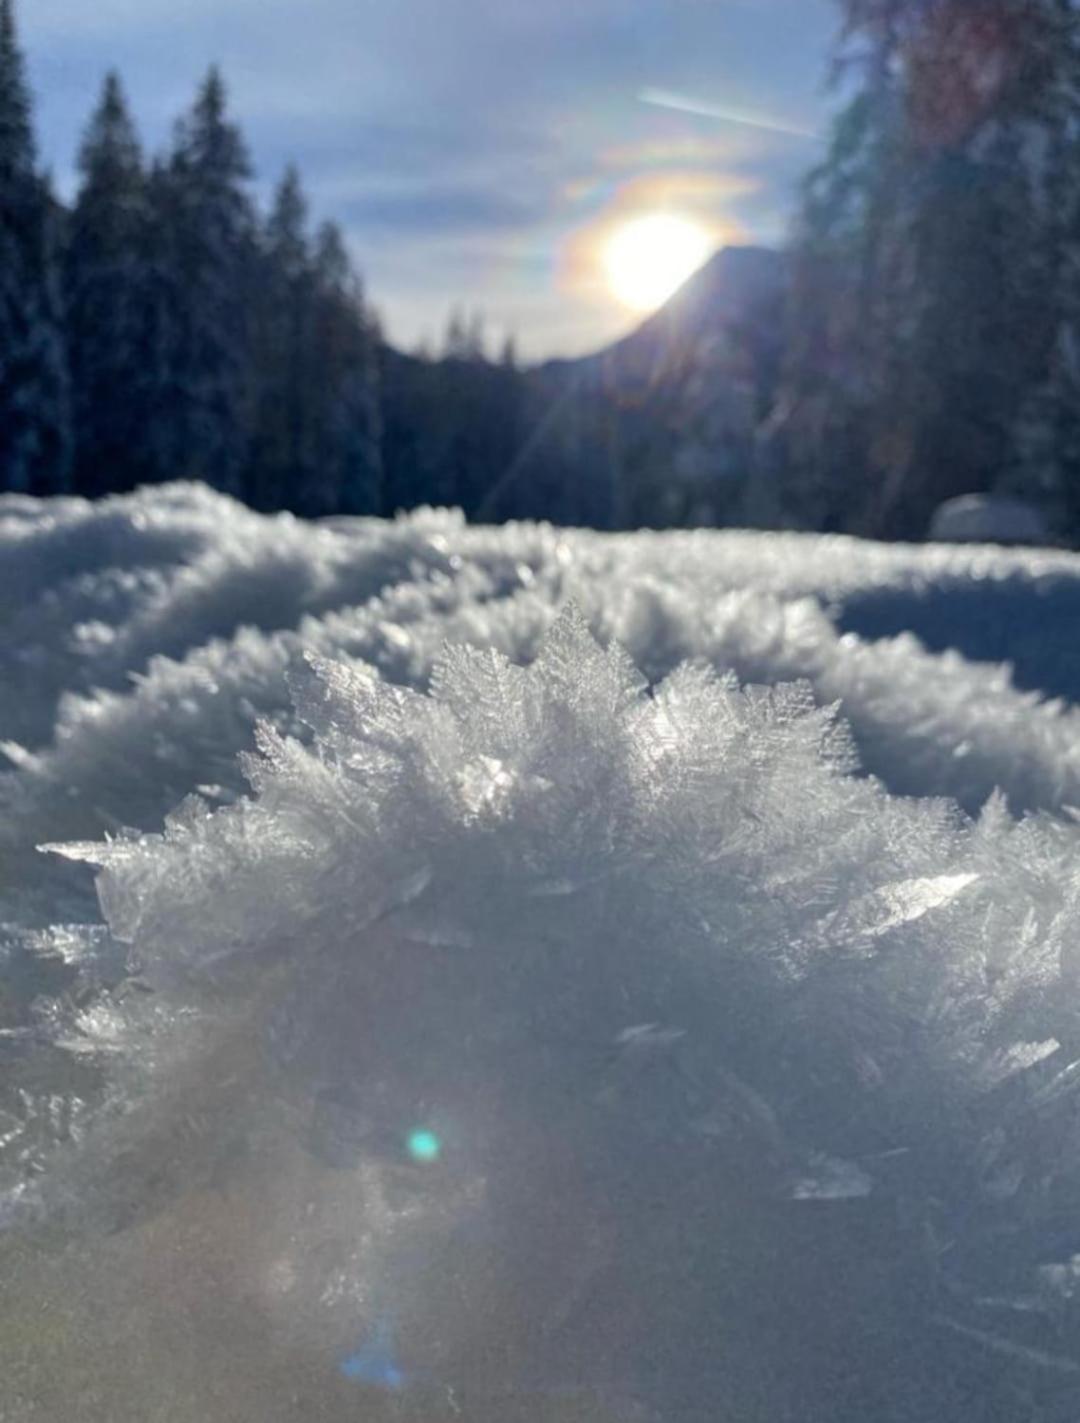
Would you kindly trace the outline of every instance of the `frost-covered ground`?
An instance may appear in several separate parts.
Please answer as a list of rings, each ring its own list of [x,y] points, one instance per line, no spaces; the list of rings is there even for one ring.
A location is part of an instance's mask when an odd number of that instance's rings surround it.
[[[0,500],[0,844],[0,1358],[0,1417],[118,1423],[307,1420],[1070,1420],[1080,1412],[1080,876],[1079,560],[1070,554],[869,545],[846,539],[737,533],[601,535],[536,526],[468,528],[452,513],[318,526],[257,516],[201,487],[177,485],[99,503]]]

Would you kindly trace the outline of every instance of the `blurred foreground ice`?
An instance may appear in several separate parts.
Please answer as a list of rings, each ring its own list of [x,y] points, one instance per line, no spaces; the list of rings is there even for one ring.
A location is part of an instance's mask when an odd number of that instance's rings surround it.
[[[174,486],[95,504],[0,500],[0,585],[5,591],[0,907],[0,1164],[3,1193],[0,1418],[113,1420],[438,1419],[1075,1419],[1080,1403],[1078,843],[1080,711],[1019,689],[987,652],[1024,659],[1026,685],[1068,690],[1080,562],[1065,553],[872,546],[845,539],[730,533],[607,536],[533,526],[470,530],[452,513],[318,527],[256,516],[199,487]],[[909,634],[870,641],[842,628],[888,604],[897,632],[933,603],[952,608],[955,650],[929,652]],[[1029,639],[996,611],[1040,606]]]

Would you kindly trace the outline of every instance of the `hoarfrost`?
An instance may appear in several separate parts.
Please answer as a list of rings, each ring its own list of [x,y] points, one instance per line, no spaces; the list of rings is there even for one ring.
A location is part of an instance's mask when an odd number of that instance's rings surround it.
[[[122,1310],[162,1373],[129,1371],[92,1418],[144,1418],[181,1396],[191,1419],[221,1415],[214,1379],[239,1377],[223,1340],[243,1338],[245,1395],[228,1416],[291,1417],[286,1368],[254,1384],[269,1349],[345,1389],[381,1377],[433,1418],[448,1397],[472,1418],[503,1418],[529,1376],[522,1416],[706,1417],[723,1387],[749,1417],[959,1417],[971,1368],[1040,1369],[1055,1380],[1038,1417],[1076,1416],[1062,1383],[1079,1357],[1075,1303],[1080,877],[1072,805],[1080,804],[1080,711],[1016,686],[1006,667],[924,647],[909,634],[872,639],[842,629],[851,609],[982,584],[1069,603],[1078,565],[1065,554],[881,548],[846,540],[730,533],[606,536],[528,526],[473,530],[445,512],[319,528],[261,518],[191,486],[103,501],[0,506],[0,583],[42,594],[16,607],[0,721],[12,768],[0,777],[3,931],[0,941],[0,1161],[3,1222],[60,1222],[78,1244],[65,1314],[95,1338],[79,1299],[103,1298],[103,1320]],[[118,1278],[186,1260],[141,1325]],[[165,1319],[229,1319],[222,1340],[164,1350]],[[25,1297],[56,1306],[51,1276],[14,1258]],[[19,1365],[18,1386],[64,1414],[38,1366]],[[798,1330],[776,1308],[777,1278],[806,1299]],[[849,1393],[823,1364],[858,1356]],[[901,1302],[885,1305],[876,1277],[885,1270]],[[1023,1328],[986,1317],[1008,1300]]]

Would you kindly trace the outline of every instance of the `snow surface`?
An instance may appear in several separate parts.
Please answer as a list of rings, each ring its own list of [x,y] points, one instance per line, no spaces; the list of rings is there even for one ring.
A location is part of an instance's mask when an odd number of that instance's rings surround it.
[[[1064,552],[872,545],[845,538],[727,532],[608,535],[531,525],[471,529],[453,512],[316,525],[259,516],[199,486],[176,485],[98,502],[0,499],[0,584],[5,612],[0,728],[9,769],[0,774],[0,1217],[6,1225],[0,1417],[120,1420],[429,1419],[1075,1419],[1080,1401],[1079,1194],[1080,728],[1071,618],[1080,598],[1080,560]]]

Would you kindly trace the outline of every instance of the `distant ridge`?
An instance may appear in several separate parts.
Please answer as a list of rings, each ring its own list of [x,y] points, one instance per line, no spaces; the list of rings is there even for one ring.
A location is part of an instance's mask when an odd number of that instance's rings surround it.
[[[788,266],[785,255],[771,248],[748,246],[723,246],[702,266],[659,309],[644,319],[634,330],[599,351],[577,358],[556,358],[543,363],[541,369],[550,371],[601,366],[609,376],[613,373],[634,378],[656,367],[657,361],[689,347],[712,347],[720,331],[753,319],[764,308],[775,309],[786,288]]]
[[[558,522],[604,528],[741,524],[751,519],[758,481],[753,478],[757,434],[774,395],[781,358],[789,262],[782,253],[756,246],[728,246],[717,252],[658,310],[613,344],[583,357],[554,359],[521,370],[510,384],[497,362],[427,361],[384,348],[382,371],[383,407],[389,449],[388,476],[393,487],[422,485],[427,498],[458,497],[470,516],[485,522],[508,518],[555,517]],[[485,484],[476,480],[485,440],[516,422],[515,443]],[[445,472],[455,459],[460,475],[456,482]],[[485,397],[502,381],[495,403]]]
[[[597,527],[686,526],[743,523],[750,519],[756,435],[774,395],[781,359],[789,263],[781,252],[749,246],[722,248],[659,309],[626,336],[598,352],[576,359],[550,361],[528,373],[539,418],[551,424],[514,473],[519,487],[534,479],[575,510],[578,521]],[[493,500],[485,513],[498,512]]]

